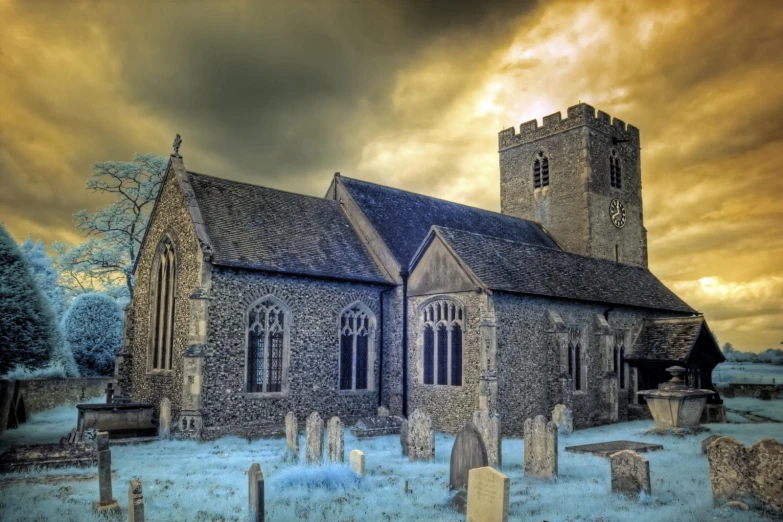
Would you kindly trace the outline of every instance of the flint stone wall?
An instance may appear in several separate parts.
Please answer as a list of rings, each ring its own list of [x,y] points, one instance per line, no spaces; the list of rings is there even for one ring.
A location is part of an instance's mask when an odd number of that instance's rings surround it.
[[[83,402],[91,398],[105,396],[106,386],[110,383],[116,382],[114,377],[93,377],[89,378],[39,379],[20,380],[20,390],[24,397],[26,412],[29,414],[53,408],[62,405]],[[10,390],[13,391],[13,382],[12,384]]]

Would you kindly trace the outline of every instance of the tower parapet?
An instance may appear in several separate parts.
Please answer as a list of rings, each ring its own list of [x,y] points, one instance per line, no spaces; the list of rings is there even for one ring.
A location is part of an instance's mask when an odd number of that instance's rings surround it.
[[[585,125],[597,130],[603,131],[616,140],[623,142],[627,141],[639,148],[640,144],[639,128],[628,124],[617,118],[611,118],[609,114],[599,110],[596,115],[596,108],[586,103],[581,103],[567,108],[567,116],[564,120],[559,112],[543,117],[540,128],[536,119],[520,124],[518,134],[514,127],[507,128],[499,132],[499,147],[500,151],[551,136],[551,135]]]

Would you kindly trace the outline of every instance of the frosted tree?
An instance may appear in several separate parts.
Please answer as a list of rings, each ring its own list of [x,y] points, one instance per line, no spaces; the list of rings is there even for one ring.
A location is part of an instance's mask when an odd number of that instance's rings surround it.
[[[83,375],[92,376],[111,375],[114,367],[114,357],[122,343],[123,335],[123,316],[122,311],[114,299],[104,293],[85,293],[76,297],[62,320],[62,327],[66,340],[70,346],[79,369]]]
[[[154,202],[161,187],[167,163],[166,158],[148,154],[136,154],[131,162],[98,162],[93,164],[91,177],[87,181],[87,189],[99,194],[109,194],[115,198],[110,204],[92,213],[82,210],[74,215],[75,224],[88,237],[87,241],[73,248],[57,242],[53,247],[57,253],[56,266],[61,275],[61,282],[76,294],[101,290],[119,298],[132,299],[134,286],[132,268],[147,226]]]
[[[31,236],[28,236],[27,240],[19,246],[20,250],[24,256],[28,267],[31,271],[39,288],[48,299],[51,307],[58,321],[61,320],[68,307],[69,301],[58,281],[58,274],[54,267],[52,257],[48,254],[42,241],[33,241]]]

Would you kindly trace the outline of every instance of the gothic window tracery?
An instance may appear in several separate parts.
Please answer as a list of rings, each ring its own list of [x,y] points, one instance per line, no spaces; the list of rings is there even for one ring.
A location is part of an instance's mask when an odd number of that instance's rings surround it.
[[[287,331],[288,311],[284,304],[272,296],[268,296],[252,305],[248,311],[248,317],[247,382],[247,392],[281,392],[283,387],[283,381],[287,344]]]
[[[549,162],[548,158],[543,151],[539,151],[534,159],[533,170],[533,174],[534,188],[541,188],[549,185]]]
[[[429,303],[421,310],[423,346],[422,363],[423,370],[422,383],[427,384],[462,386],[463,338],[463,322],[464,312],[460,304],[449,299],[440,299]]]
[[[371,387],[371,374],[372,370],[375,318],[371,311],[365,306],[360,303],[355,303],[345,309],[341,315],[340,324],[340,390],[365,390]]]
[[[160,244],[157,250],[153,271],[151,323],[151,338],[148,365],[151,370],[170,370],[172,362],[176,277],[176,258],[173,244],[170,238],[166,237]]]
[[[620,159],[619,155],[616,150],[613,150],[611,154],[609,159],[610,163],[610,183],[613,188],[622,189],[622,168]]]
[[[581,391],[585,388],[584,359],[583,348],[581,344],[581,331],[577,328],[571,328],[569,332],[568,369],[569,376],[571,377],[573,389],[575,391]]]

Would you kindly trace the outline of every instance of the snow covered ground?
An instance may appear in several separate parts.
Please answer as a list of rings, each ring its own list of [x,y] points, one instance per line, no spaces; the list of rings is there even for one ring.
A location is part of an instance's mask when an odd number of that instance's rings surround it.
[[[147,519],[155,521],[247,521],[247,470],[254,461],[260,463],[266,479],[267,521],[460,521],[465,519],[447,508],[449,459],[454,436],[436,435],[436,457],[433,463],[411,463],[401,456],[398,437],[392,436],[359,441],[346,430],[345,453],[357,447],[366,453],[368,475],[361,480],[350,472],[347,465],[315,468],[284,463],[285,439],[251,441],[229,437],[210,443],[175,441],[112,448],[112,464],[117,476],[113,492],[124,511],[117,520],[127,520],[127,491],[129,479],[139,476],[143,481]],[[700,452],[700,442],[709,434],[730,435],[748,445],[763,437],[783,438],[783,424],[709,424],[711,433],[681,439],[643,434],[653,422],[640,421],[582,430],[560,439],[559,476],[555,483],[524,478],[522,469],[523,441],[519,439],[504,440],[502,472],[511,477],[510,520],[554,521],[727,521],[748,522],[766,520],[758,514],[712,508],[707,459]],[[0,488],[0,521],[96,521],[105,519],[91,514],[91,505],[98,495],[97,481],[54,484],[18,484]],[[638,502],[611,494],[609,459],[566,453],[563,447],[610,440],[632,440],[662,443],[666,449],[644,455],[650,460],[653,496]],[[56,441],[75,425],[75,408],[62,407],[35,415],[18,430],[9,430],[0,437],[0,447],[19,442]],[[94,470],[73,468],[4,475],[0,478],[73,474]],[[412,494],[403,491],[406,478]],[[783,406],[783,401],[770,401],[769,405]]]
[[[737,363],[727,363],[723,362],[716,366],[712,374],[714,384],[730,383],[745,384],[783,384],[783,366],[779,365],[765,364]]]
[[[743,412],[747,412],[783,423],[783,400],[779,400],[763,401],[759,399],[748,397],[739,397],[731,399],[723,399],[727,409],[736,410]],[[783,431],[783,425],[781,425],[781,431]]]

